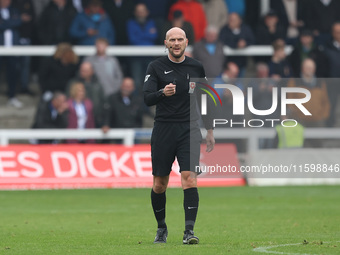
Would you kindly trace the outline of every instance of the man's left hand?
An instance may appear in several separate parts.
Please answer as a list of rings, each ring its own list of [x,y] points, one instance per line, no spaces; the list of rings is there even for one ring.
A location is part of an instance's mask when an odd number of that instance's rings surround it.
[[[213,133],[213,129],[209,129],[211,130],[207,130],[206,141],[207,145],[206,152],[210,152],[214,149],[215,141]]]

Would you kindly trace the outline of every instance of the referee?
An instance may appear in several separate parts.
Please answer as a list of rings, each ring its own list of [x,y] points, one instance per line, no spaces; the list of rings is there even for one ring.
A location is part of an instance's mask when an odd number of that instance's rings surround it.
[[[154,243],[166,243],[168,233],[165,218],[166,192],[172,165],[176,157],[180,166],[181,180],[184,195],[185,229],[183,239],[183,244],[198,244],[199,240],[195,235],[193,231],[198,209],[199,199],[197,188],[197,174],[194,167],[199,165],[200,145],[202,138],[198,124],[199,114],[189,110],[193,108],[192,104],[197,104],[199,89],[189,86],[190,77],[195,78],[205,78],[205,72],[203,66],[197,61],[184,55],[185,50],[188,44],[185,32],[177,27],[173,27],[166,33],[165,46],[168,50],[168,55],[157,59],[149,64],[146,73],[143,90],[145,103],[149,106],[156,105],[156,110],[155,121],[151,139],[152,170],[153,176],[153,187],[151,193],[151,200],[154,214],[158,224],[157,232]],[[215,142],[213,134],[212,123],[205,114],[203,121],[207,130],[206,140],[208,153],[213,150]]]

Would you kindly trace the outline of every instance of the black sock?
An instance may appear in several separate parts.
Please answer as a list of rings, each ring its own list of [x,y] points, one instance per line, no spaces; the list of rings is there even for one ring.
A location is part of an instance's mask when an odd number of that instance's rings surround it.
[[[156,219],[158,224],[158,228],[167,228],[167,226],[165,222],[165,213],[166,197],[165,192],[158,194],[153,191],[153,189],[152,188],[151,195],[151,200],[154,213]]]
[[[190,188],[184,190],[184,204],[183,202],[185,213],[185,230],[193,230],[195,223],[198,209],[199,201],[198,191],[197,188]]]

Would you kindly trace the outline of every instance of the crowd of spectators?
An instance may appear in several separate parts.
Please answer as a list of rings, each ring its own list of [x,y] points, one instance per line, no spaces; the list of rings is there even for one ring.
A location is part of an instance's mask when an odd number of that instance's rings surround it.
[[[148,108],[144,107],[142,98],[136,89],[134,79],[127,77],[123,77],[118,61],[115,57],[109,56],[105,53],[109,42],[104,38],[99,38],[95,41],[96,51],[95,55],[84,58],[81,64],[69,43],[59,43],[55,53],[51,58],[46,58],[40,73],[40,81],[46,79],[45,86],[41,88],[42,94],[37,110],[33,126],[33,128],[70,128],[74,129],[99,128],[105,133],[111,128],[137,128],[143,126],[143,116],[148,115],[152,116]],[[68,140],[68,143],[91,143],[95,140]]]
[[[107,131],[109,127],[142,127],[141,115],[148,114],[143,105],[140,95],[144,74],[151,57],[141,57],[119,58],[107,55],[106,50],[109,45],[163,45],[166,30],[174,26],[181,27],[186,33],[193,50],[191,56],[201,61],[206,70],[207,76],[225,81],[231,78],[240,88],[245,89],[246,84],[238,83],[237,79],[245,76],[248,58],[244,56],[224,56],[223,47],[228,46],[234,49],[243,49],[252,45],[267,45],[273,47],[273,55],[269,57],[255,56],[257,78],[268,78],[276,81],[283,78],[300,78],[305,82],[297,84],[295,79],[288,82],[283,86],[303,86],[321,96],[311,103],[314,109],[318,105],[324,109],[321,120],[302,120],[305,125],[316,126],[315,121],[321,122],[330,127],[335,125],[335,110],[340,87],[334,82],[314,83],[314,78],[340,78],[340,0],[270,0],[269,6],[261,6],[266,1],[256,0],[69,0],[0,0],[0,45],[8,47],[15,45],[56,45],[57,49],[53,56],[39,59],[33,65],[30,57],[0,56],[0,65],[7,68],[5,72],[9,105],[20,108],[24,105],[16,97],[17,92],[33,95],[28,85],[32,68],[38,73],[41,98],[33,127],[61,127],[78,128],[97,127]],[[270,107],[272,85],[263,82],[256,85],[255,94],[260,103],[260,107]],[[72,49],[72,45],[92,45],[96,47],[95,55],[84,58],[77,56]],[[230,103],[230,94],[223,91],[218,91],[225,101]],[[293,52],[287,55],[285,49],[285,45],[293,45]],[[69,114],[65,122],[64,114],[65,110]],[[324,101],[330,104],[326,107],[322,106]],[[69,105],[68,110],[64,109],[65,104]]]

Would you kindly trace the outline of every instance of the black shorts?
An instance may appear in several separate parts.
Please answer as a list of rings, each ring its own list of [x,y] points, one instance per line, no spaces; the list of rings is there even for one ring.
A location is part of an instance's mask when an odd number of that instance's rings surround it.
[[[199,166],[200,150],[200,145],[202,140],[202,136],[198,125],[194,125],[186,122],[181,123],[155,122],[152,134],[151,141],[152,167],[152,174],[155,176],[167,176],[170,174],[172,165],[176,156],[181,171],[191,171],[195,172],[196,166]]]

